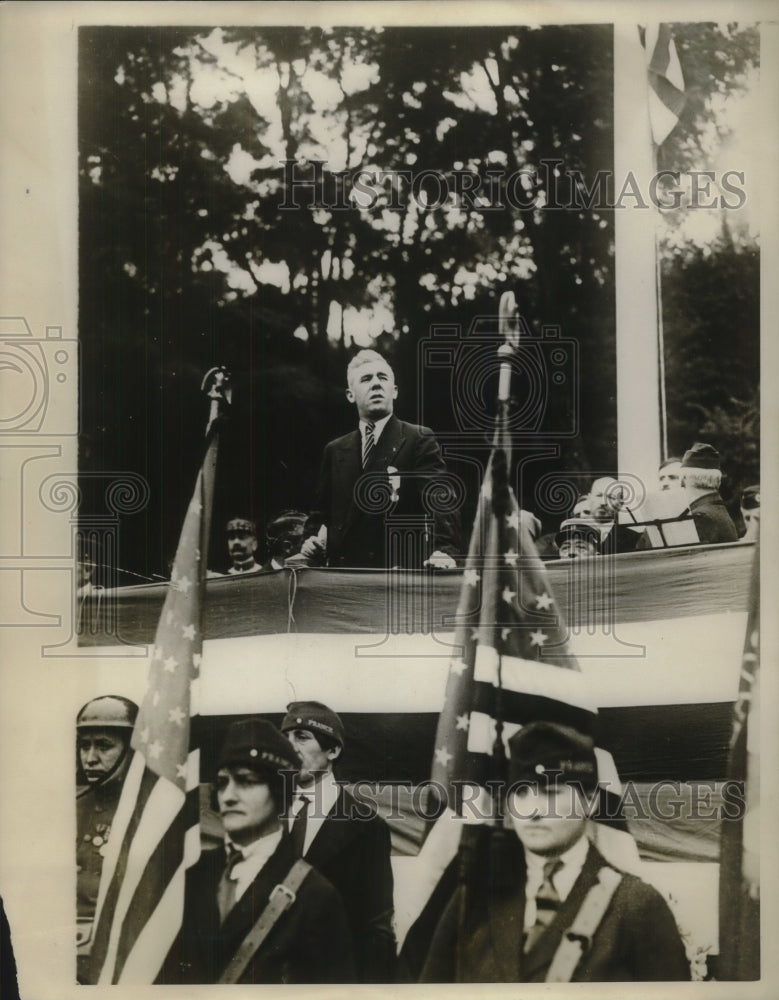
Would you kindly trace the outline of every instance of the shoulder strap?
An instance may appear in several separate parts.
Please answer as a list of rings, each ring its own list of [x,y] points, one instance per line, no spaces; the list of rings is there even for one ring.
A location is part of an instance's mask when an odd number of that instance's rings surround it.
[[[598,880],[589,890],[570,928],[565,932],[552,960],[545,978],[545,982],[570,982],[577,966],[584,952],[590,945],[593,937],[604,916],[614,894],[622,879],[622,874],[610,867],[604,866],[598,872]]]
[[[233,956],[219,980],[218,984],[233,984],[237,982],[248,964],[280,917],[295,901],[297,891],[310,871],[312,866],[301,858],[295,862],[282,883],[276,885],[270,895],[267,905]]]

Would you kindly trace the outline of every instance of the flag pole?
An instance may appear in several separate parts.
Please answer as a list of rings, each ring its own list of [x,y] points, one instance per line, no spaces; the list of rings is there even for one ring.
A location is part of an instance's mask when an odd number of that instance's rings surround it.
[[[121,792],[102,869],[96,907],[89,982],[101,985],[118,984],[148,985],[168,977],[167,964],[184,916],[185,873],[200,856],[199,809],[199,749],[192,744],[192,720],[198,713],[198,691],[202,650],[206,567],[218,443],[224,408],[230,399],[230,378],[225,368],[212,368],[203,379],[202,388],[211,401],[206,432],[206,450],[184,519],[170,582],[156,632],[146,690],[131,738],[133,756]]]
[[[499,535],[498,552],[504,551],[505,522],[510,508],[509,480],[511,469],[511,451],[508,432],[511,391],[511,363],[519,343],[520,324],[515,295],[512,291],[506,291],[501,296],[499,304],[499,334],[503,339],[497,350],[500,365],[498,395],[498,407],[492,457],[492,506]],[[498,652],[496,701],[495,710],[496,732],[493,750],[493,764],[497,783],[494,799],[496,820],[500,825],[504,814],[506,758],[503,741],[502,656]],[[499,642],[494,644],[499,650]]]

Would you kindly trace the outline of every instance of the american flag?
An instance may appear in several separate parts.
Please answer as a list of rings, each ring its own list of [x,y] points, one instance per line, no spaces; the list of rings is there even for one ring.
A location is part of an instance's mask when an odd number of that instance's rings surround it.
[[[506,411],[498,419],[491,455],[485,473],[465,567],[456,618],[455,653],[449,667],[444,704],[438,721],[431,774],[431,786],[446,789],[447,805],[422,844],[413,894],[404,916],[409,928],[402,941],[401,962],[418,973],[438,918],[454,886],[452,877],[465,869],[454,861],[460,847],[466,859],[475,840],[463,831],[496,828],[502,822],[502,800],[493,790],[506,780],[506,741],[526,723],[538,720],[561,722],[597,737],[597,708],[588,692],[578,662],[568,647],[566,626],[531,536],[531,516],[521,511],[508,481],[510,453]],[[611,752],[596,746],[599,796],[589,835],[606,859],[626,870],[637,871],[640,864],[636,844],[621,818],[620,802],[622,791]],[[584,569],[590,560],[572,560]]]
[[[676,125],[686,102],[684,78],[676,47],[669,24],[655,24],[646,26],[643,32],[642,42],[646,51],[649,86],[649,114],[653,140],[657,146],[661,145]]]
[[[544,566],[536,552],[527,514],[521,511],[507,480],[508,454],[505,429],[500,427],[485,476],[467,559],[457,617],[455,644],[458,654],[451,662],[443,709],[438,724],[431,778],[447,788],[449,803],[457,802],[459,783],[483,786],[490,780],[504,780],[500,765],[507,740],[525,723],[541,719],[560,722],[597,737],[597,708],[586,687],[577,660],[568,648],[566,625],[558,608]],[[608,813],[617,816],[620,787],[612,755],[600,747],[597,751],[600,783],[604,795],[610,799]],[[592,560],[574,560],[571,569],[589,570]]]
[[[717,978],[725,980],[756,980],[760,978],[760,827],[759,823],[760,789],[759,728],[760,716],[759,693],[760,662],[759,585],[759,551],[756,546],[750,600],[750,606],[730,745],[729,778],[743,785],[745,810],[743,816],[722,820],[720,863],[720,948]]]
[[[133,755],[114,820],[99,889],[91,963],[92,981],[101,984],[153,984],[182,923],[185,870],[196,862],[200,852],[198,808],[199,751],[190,747],[191,718],[196,714],[197,686],[201,660],[203,595],[217,446],[217,433],[212,433],[183,525],[167,594],[156,633],[147,687],[132,736]]]

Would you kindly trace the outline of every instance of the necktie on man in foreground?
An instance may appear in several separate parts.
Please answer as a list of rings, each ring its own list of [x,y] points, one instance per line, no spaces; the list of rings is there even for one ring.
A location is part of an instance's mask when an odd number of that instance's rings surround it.
[[[375,447],[374,430],[374,424],[366,421],[363,440],[362,463],[364,469],[370,464]]]
[[[562,866],[562,862],[558,858],[545,862],[543,870],[543,881],[535,897],[536,909],[536,921],[526,934],[524,946],[525,952],[529,951],[535,944],[553,920],[558,910],[561,900],[554,886],[553,877]]]

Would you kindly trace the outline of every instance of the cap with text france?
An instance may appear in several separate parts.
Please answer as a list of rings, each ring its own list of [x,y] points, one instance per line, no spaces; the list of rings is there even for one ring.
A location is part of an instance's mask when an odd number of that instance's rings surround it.
[[[287,707],[287,713],[280,728],[285,732],[298,728],[310,730],[315,733],[322,733],[334,740],[343,748],[345,741],[345,736],[343,724],[339,716],[332,710],[322,703],[314,701],[291,702]]]

